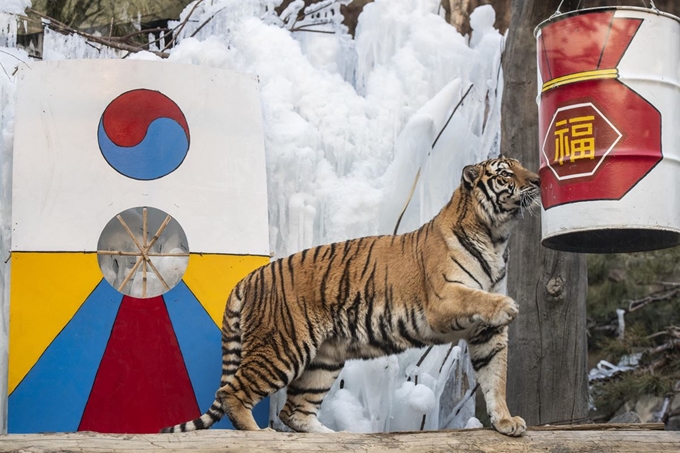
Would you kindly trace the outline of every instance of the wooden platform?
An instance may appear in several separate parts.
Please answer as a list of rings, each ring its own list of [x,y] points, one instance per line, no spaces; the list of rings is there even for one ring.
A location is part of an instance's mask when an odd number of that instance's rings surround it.
[[[180,434],[113,435],[88,432],[27,435],[0,435],[0,452],[95,452],[99,453],[110,452],[174,452],[189,451],[198,453],[205,452],[309,452],[452,452],[500,452],[504,453],[523,452],[606,452],[617,453],[666,452],[680,452],[680,432],[659,430],[663,425],[644,424],[640,425],[588,425],[557,427],[532,427],[522,438],[510,438],[488,429],[378,434],[335,433],[330,435],[211,430]]]

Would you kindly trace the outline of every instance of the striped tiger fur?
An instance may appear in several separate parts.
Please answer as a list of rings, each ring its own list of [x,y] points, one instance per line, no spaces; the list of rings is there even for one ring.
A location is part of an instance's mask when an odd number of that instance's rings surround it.
[[[180,432],[208,428],[226,414],[237,429],[259,430],[251,411],[255,404],[272,393],[287,386],[287,400],[279,418],[296,432],[331,432],[317,420],[317,411],[347,359],[368,359],[428,345],[450,343],[464,337],[468,342],[472,363],[485,398],[492,425],[501,433],[518,436],[526,430],[525,420],[510,415],[506,403],[507,325],[518,315],[518,306],[514,300],[495,291],[504,291],[509,234],[524,211],[539,203],[539,177],[521,166],[517,160],[501,157],[465,167],[460,184],[449,203],[431,220],[416,231],[396,236],[365,237],[311,248],[273,262],[254,271],[238,283],[229,296],[223,318],[222,337],[222,379],[213,404],[199,419],[166,428],[162,432]]]

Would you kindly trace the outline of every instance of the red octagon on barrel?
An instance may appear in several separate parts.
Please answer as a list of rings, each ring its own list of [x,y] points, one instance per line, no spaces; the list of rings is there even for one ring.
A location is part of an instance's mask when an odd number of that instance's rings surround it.
[[[615,18],[613,10],[599,13],[569,17],[544,26],[538,39],[538,66],[544,83],[540,101],[539,124],[541,149],[540,166],[543,205],[545,209],[571,202],[620,199],[643,178],[662,159],[661,138],[661,116],[656,108],[620,80],[617,66],[641,23],[641,19]]]

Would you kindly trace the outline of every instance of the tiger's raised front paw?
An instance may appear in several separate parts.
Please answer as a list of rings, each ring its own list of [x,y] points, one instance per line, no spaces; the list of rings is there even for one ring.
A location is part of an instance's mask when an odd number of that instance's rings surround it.
[[[515,319],[519,312],[519,306],[512,298],[505,296],[501,296],[502,298],[495,312],[489,319],[489,324],[492,326],[505,326]]]
[[[499,420],[492,424],[493,428],[499,432],[506,435],[511,436],[521,436],[526,430],[526,422],[522,418],[518,416],[513,417],[505,418]]]

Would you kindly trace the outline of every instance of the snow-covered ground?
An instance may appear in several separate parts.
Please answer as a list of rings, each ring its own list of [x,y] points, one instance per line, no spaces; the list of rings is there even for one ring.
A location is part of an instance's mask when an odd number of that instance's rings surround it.
[[[363,9],[354,40],[339,22],[339,5],[329,0],[331,23],[310,26],[335,33],[290,32],[290,24],[271,13],[278,0],[205,0],[194,11],[166,62],[209,66],[256,74],[260,81],[266,145],[271,250],[279,257],[316,245],[367,235],[391,233],[408,202],[398,231],[410,231],[437,214],[458,184],[463,166],[499,153],[502,36],[493,28],[494,12],[490,6],[479,7],[471,16],[472,37],[462,36],[443,20],[438,0],[377,0]],[[425,350],[412,350],[398,356],[347,364],[322,407],[321,420],[331,428],[361,432],[474,427],[474,398],[465,398],[475,380],[463,345],[434,347],[417,366]],[[2,308],[0,323],[0,401],[6,402],[8,303],[8,279],[9,223],[16,67],[32,63],[25,51],[16,48],[17,14],[30,4],[30,0],[3,0],[0,8],[0,225]],[[43,58],[49,60],[84,58],[119,58],[124,54],[109,49],[97,50],[79,37],[45,31]],[[129,55],[129,59],[160,59],[150,52]],[[471,86],[468,96],[452,117],[451,112]],[[272,413],[284,401],[273,398]],[[193,4],[185,9],[180,20],[190,13]]]

